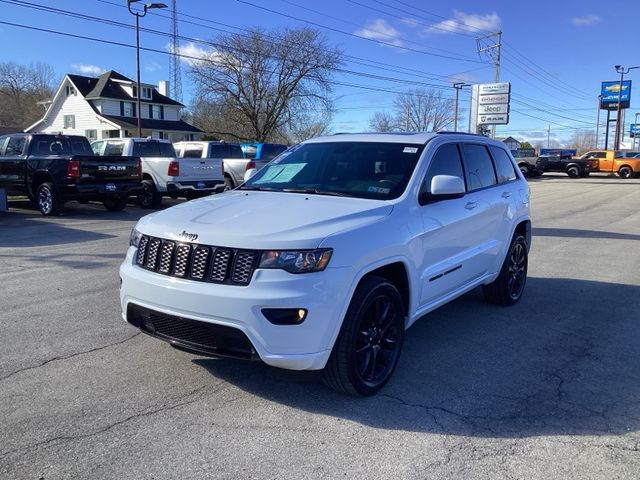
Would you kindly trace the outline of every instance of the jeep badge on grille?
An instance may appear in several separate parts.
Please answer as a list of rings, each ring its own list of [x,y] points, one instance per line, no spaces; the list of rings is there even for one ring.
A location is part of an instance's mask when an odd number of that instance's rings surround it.
[[[184,230],[178,235],[180,238],[184,238],[186,240],[193,241],[197,240],[198,236],[198,235],[193,233],[189,233]]]

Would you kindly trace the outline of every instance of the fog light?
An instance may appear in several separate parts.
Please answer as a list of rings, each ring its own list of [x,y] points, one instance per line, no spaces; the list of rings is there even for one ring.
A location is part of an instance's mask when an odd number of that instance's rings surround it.
[[[260,311],[270,323],[277,325],[294,325],[302,323],[305,319],[307,314],[307,310],[300,308],[265,308]]]

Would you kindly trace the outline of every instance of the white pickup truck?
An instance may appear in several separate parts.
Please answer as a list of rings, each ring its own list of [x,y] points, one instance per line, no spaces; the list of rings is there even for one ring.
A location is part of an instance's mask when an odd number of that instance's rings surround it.
[[[96,155],[110,156],[115,155],[133,155],[141,158],[142,178],[143,191],[138,196],[138,203],[145,208],[159,208],[163,196],[192,198],[223,191],[225,186],[221,168],[207,159],[197,158],[178,158],[173,146],[169,140],[145,138],[115,138],[95,141],[91,144],[93,150]]]
[[[245,172],[256,168],[255,162],[249,158],[246,159],[240,144],[221,141],[183,141],[174,143],[174,147],[179,158],[180,157],[207,158],[211,161],[219,163],[227,189],[233,189],[244,181]]]

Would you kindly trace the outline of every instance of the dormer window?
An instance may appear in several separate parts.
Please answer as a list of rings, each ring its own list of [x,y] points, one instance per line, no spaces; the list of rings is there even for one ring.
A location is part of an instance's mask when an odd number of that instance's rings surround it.
[[[65,88],[66,96],[75,96],[76,94],[76,90],[73,86],[69,85],[68,84]]]
[[[142,95],[141,94],[141,99],[151,100],[152,98],[152,91],[153,89],[149,87],[141,87]],[[135,99],[137,96],[137,86],[134,85],[132,88],[132,95]]]

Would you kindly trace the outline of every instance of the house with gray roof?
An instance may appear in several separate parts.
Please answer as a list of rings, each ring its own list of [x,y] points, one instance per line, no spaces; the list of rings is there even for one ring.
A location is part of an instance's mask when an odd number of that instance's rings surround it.
[[[66,75],[51,101],[46,102],[47,109],[44,117],[25,131],[30,132],[73,134],[86,136],[90,140],[137,136],[137,83],[116,71],[108,71],[96,78],[70,74]],[[204,132],[180,119],[180,111],[184,105],[168,97],[168,82],[162,80],[157,87],[150,84],[141,84],[141,124],[143,137],[164,138],[173,141],[200,139]]]

